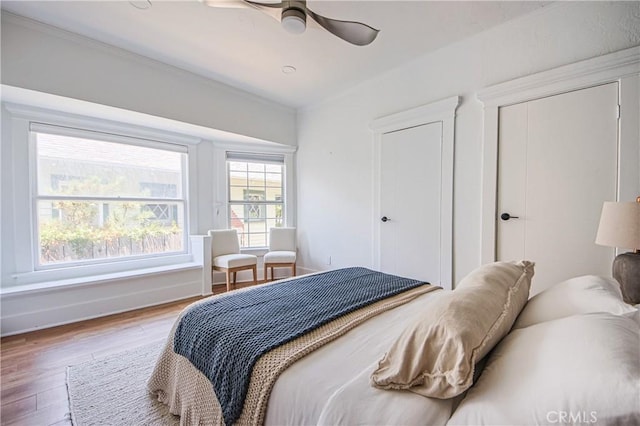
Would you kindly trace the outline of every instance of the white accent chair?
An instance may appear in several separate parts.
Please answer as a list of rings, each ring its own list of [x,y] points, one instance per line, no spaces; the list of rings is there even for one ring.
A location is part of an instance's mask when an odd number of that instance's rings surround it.
[[[271,268],[271,280],[275,280],[274,271],[274,267],[292,267],[292,276],[296,276],[296,228],[288,227],[277,227],[275,228],[270,228],[269,245],[269,252],[264,255],[264,276],[265,282],[268,281],[268,269]]]
[[[251,269],[253,273],[253,284],[257,284],[257,259],[256,255],[240,254],[240,247],[236,228],[226,230],[209,230],[208,234],[211,238],[212,267],[212,271],[222,271],[226,273],[226,279],[227,291],[230,291],[230,274],[233,273],[233,284],[236,285],[236,275],[238,271]]]

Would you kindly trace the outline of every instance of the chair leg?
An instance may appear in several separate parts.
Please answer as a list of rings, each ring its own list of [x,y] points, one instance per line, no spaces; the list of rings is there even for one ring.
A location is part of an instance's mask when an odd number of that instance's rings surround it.
[[[293,263],[292,268],[293,277],[294,276],[296,276],[296,263]]]
[[[266,283],[268,280],[268,268],[267,264],[264,264],[264,282]]]
[[[257,265],[254,265],[252,269],[253,275],[253,285],[256,285],[257,283]]]
[[[235,270],[233,273],[233,282],[234,288],[235,288],[237,276],[237,272]]]
[[[272,266],[270,267],[271,271],[271,281],[275,281],[274,267]]]
[[[228,270],[226,270],[226,278],[227,292],[230,291],[230,271]]]

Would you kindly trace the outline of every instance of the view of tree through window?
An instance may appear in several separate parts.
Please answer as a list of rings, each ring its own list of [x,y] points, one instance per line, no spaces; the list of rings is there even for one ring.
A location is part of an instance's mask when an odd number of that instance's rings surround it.
[[[168,150],[97,140],[35,132],[37,160],[37,190],[36,194],[39,264],[44,265],[152,255],[167,253],[184,252],[185,232],[185,208],[184,167],[186,154]]]
[[[268,246],[268,233],[270,228],[283,226],[283,164],[253,161],[228,161],[229,203],[229,213],[230,227],[238,230],[241,246],[247,248]]]

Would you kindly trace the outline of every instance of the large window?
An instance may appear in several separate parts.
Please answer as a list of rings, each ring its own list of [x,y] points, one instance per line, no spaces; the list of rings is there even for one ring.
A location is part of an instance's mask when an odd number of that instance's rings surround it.
[[[227,156],[229,215],[229,227],[237,229],[239,234],[241,247],[247,248],[264,247],[268,246],[269,228],[283,226],[283,215],[284,207],[283,192],[284,156],[228,152]]]
[[[31,130],[35,145],[36,175],[34,188],[35,230],[37,249],[36,264],[41,267],[51,267],[172,254],[185,252],[186,242],[185,216],[186,212],[186,147],[104,134],[33,124]]]

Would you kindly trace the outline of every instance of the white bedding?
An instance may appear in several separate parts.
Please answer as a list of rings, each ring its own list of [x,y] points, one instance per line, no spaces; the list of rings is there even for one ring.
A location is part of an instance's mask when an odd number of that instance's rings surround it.
[[[595,312],[569,316],[512,331],[496,348],[488,360],[482,375],[452,416],[449,425],[530,425],[579,424],[616,425],[640,425],[640,333],[637,323],[629,317],[605,312]]]
[[[266,425],[349,424],[387,425],[392,424],[416,424],[445,425],[452,412],[453,400],[442,400],[427,398],[408,391],[394,391],[377,389],[370,386],[369,377],[384,354],[416,314],[426,309],[448,291],[440,290],[419,297],[413,301],[372,318],[333,342],[315,351],[288,368],[276,381],[271,394],[265,421]]]
[[[402,332],[425,311],[445,300],[450,291],[440,290],[424,294],[405,304],[375,316],[289,366],[277,379],[270,394],[264,423],[268,425],[433,425],[500,424],[556,424],[559,414],[590,421],[595,415],[601,424],[640,424],[640,311],[613,302],[623,303],[620,297],[607,298],[602,295],[603,280],[592,277],[581,277],[559,284],[559,288],[537,295],[522,311],[521,328],[515,328],[498,344],[489,358],[485,370],[452,415],[453,410],[464,394],[455,399],[434,399],[406,390],[381,390],[370,385],[370,377],[378,362]],[[185,365],[172,376],[185,385],[175,396],[198,400],[187,392],[197,392],[201,400],[191,407],[207,408],[215,399],[208,380],[184,358],[176,356]],[[181,412],[181,424],[197,424],[202,415],[189,410]],[[200,390],[191,389],[194,380],[202,386]],[[565,295],[559,300],[554,296],[562,290]],[[570,298],[576,304],[562,303]]]

